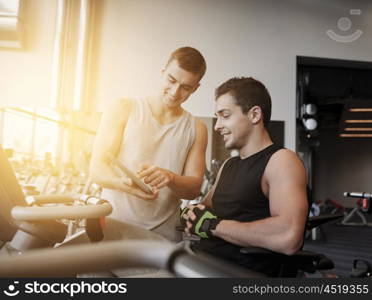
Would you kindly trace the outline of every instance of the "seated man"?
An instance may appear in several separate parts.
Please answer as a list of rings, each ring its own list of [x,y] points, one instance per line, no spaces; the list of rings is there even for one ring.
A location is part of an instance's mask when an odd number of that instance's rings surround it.
[[[273,144],[267,129],[271,114],[271,98],[265,86],[260,82],[252,78],[232,78],[216,89],[216,110],[217,121],[214,128],[223,136],[226,149],[237,149],[240,155],[226,160],[220,170],[216,181],[202,203],[196,206],[188,206],[181,215],[186,232],[199,235],[202,239],[192,247],[196,251],[203,251],[273,277],[279,274],[280,263],[277,257],[270,259],[266,256],[244,254],[240,252],[242,247],[261,247],[277,253],[290,255],[302,248],[304,229],[308,213],[308,205],[306,193],[306,174],[303,164],[294,152]]]

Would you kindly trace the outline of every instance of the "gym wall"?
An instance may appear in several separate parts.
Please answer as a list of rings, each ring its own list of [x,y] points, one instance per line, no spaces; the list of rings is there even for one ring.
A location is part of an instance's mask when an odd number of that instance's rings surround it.
[[[371,172],[372,158],[371,154],[372,150],[372,144],[370,139],[358,139],[350,140],[337,137],[337,131],[331,129],[327,130],[322,130],[320,137],[321,146],[315,156],[315,189],[314,200],[323,200],[330,198],[347,207],[353,207],[356,199],[343,197],[343,192],[350,192],[354,191],[367,192],[371,191],[372,174]]]
[[[179,46],[190,45],[201,50],[207,59],[208,70],[200,88],[184,106],[194,114],[205,117],[212,117],[214,112],[213,90],[221,83],[232,76],[252,76],[264,82],[271,94],[273,101],[273,120],[285,120],[285,147],[295,150],[296,60],[296,56],[307,56],[346,59],[364,61],[372,61],[371,45],[372,26],[369,26],[372,13],[372,6],[367,1],[340,0],[334,1],[306,0],[302,1],[288,0],[277,1],[241,0],[228,1],[224,0],[186,1],[157,0],[155,6],[153,1],[141,0],[106,0],[101,3],[102,7],[96,12],[100,14],[100,41],[97,60],[98,64],[97,74],[96,95],[97,106],[100,111],[108,101],[127,95],[147,95],[156,88],[156,79],[170,52]],[[350,17],[353,23],[352,30],[360,29],[364,32],[359,39],[351,43],[340,43],[328,37],[326,31],[330,29],[337,30],[337,21],[342,17]],[[350,16],[350,9],[361,9],[360,16]]]
[[[157,0],[156,5],[151,0],[95,0],[94,37],[94,61],[97,65],[95,77],[91,78],[89,104],[101,112],[108,102],[127,95],[140,96],[150,94],[157,86],[156,79],[170,52],[180,46],[191,45],[201,50],[207,59],[208,70],[200,88],[184,106],[194,114],[204,117],[213,117],[213,96],[215,87],[232,76],[252,76],[264,82],[271,94],[273,101],[273,119],[285,121],[285,147],[295,150],[296,56],[306,56],[368,61],[372,61],[372,28],[370,24],[372,9],[369,2],[361,0],[305,0],[301,1],[289,0],[276,1],[242,0],[227,1],[223,0],[186,1],[176,0]],[[52,65],[53,41],[56,25],[57,0],[27,0],[25,10],[25,48],[21,50],[0,49],[0,106],[14,106],[35,102],[42,106],[49,103]],[[351,31],[358,29],[363,31],[362,37],[351,43],[340,43],[328,37],[325,31],[337,28],[337,20],[348,15],[353,22]],[[362,13],[358,16],[350,16],[350,9],[359,9]]]
[[[52,72],[53,47],[55,30],[57,2],[56,0],[23,0],[24,7],[23,11],[22,20],[24,27],[23,37],[24,49],[0,48],[0,107],[13,106],[48,106],[50,99],[50,92]]]

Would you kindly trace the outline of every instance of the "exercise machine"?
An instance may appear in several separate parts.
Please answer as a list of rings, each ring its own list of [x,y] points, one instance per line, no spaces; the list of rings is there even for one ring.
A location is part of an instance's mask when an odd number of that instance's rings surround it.
[[[12,168],[2,148],[0,146],[0,174],[1,178],[0,183],[0,239],[3,243],[1,250],[1,255],[16,253],[23,253],[24,251],[36,248],[52,247],[56,244],[64,241],[66,237],[71,238],[69,235],[68,220],[81,220],[85,218],[87,226],[76,234],[86,233],[92,241],[96,241],[102,236],[97,225],[98,220],[110,214],[112,210],[111,205],[104,200],[94,197],[83,195],[78,198],[64,195],[45,195],[25,196]],[[75,233],[70,231],[71,234]]]
[[[356,198],[358,199],[355,203],[354,208],[348,213],[344,217],[340,224],[347,226],[372,226],[372,223],[367,222],[366,214],[371,214],[372,210],[372,194],[365,192],[344,192],[344,197]],[[351,220],[357,216],[360,220],[359,222],[352,222]]]
[[[101,218],[111,213],[112,208],[110,204],[100,198],[85,196],[78,199],[63,195],[39,195],[26,198],[8,160],[0,146],[0,221],[1,219],[0,237],[6,237],[2,242],[2,247],[0,251],[0,277],[44,277],[48,276],[59,277],[73,277],[77,274],[89,272],[106,271],[123,267],[153,267],[167,270],[171,272],[177,277],[263,277],[263,275],[252,271],[238,268],[207,256],[191,254],[183,247],[169,242],[139,241],[127,240],[75,245],[67,245],[70,241],[83,233],[87,235],[92,242],[100,241],[103,237],[99,224]],[[87,219],[85,229],[69,236],[67,223],[62,220],[76,220]]]
[[[105,271],[112,269],[136,267],[153,268],[163,269],[168,271],[176,277],[190,277],[194,278],[207,277],[236,277],[241,278],[245,277],[256,278],[264,277],[262,274],[234,266],[206,255],[198,255],[190,253],[184,248],[172,243],[141,241],[117,241],[105,242],[88,245],[77,245],[56,249],[50,249],[32,250],[20,256],[0,257],[0,277],[65,277],[73,274],[90,272]]]

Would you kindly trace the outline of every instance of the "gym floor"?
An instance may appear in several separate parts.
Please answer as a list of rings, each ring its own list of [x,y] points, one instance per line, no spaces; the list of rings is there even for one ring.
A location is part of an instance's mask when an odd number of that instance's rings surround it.
[[[363,259],[372,262],[372,227],[362,226],[341,226],[336,223],[326,224],[322,225],[322,228],[318,235],[319,239],[315,240],[306,240],[305,242],[304,249],[324,254],[334,262],[335,268],[328,273],[336,274],[339,277],[349,277],[352,270],[353,262],[354,259]],[[372,222],[372,216],[369,216],[368,222]]]

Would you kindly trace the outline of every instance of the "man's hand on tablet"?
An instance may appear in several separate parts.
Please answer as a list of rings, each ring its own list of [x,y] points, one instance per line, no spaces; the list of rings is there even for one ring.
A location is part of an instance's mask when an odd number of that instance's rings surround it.
[[[170,171],[156,166],[150,165],[143,165],[141,169],[137,173],[139,177],[143,179],[145,183],[149,185],[158,189],[162,188],[169,185],[169,183],[173,180],[175,175]]]

